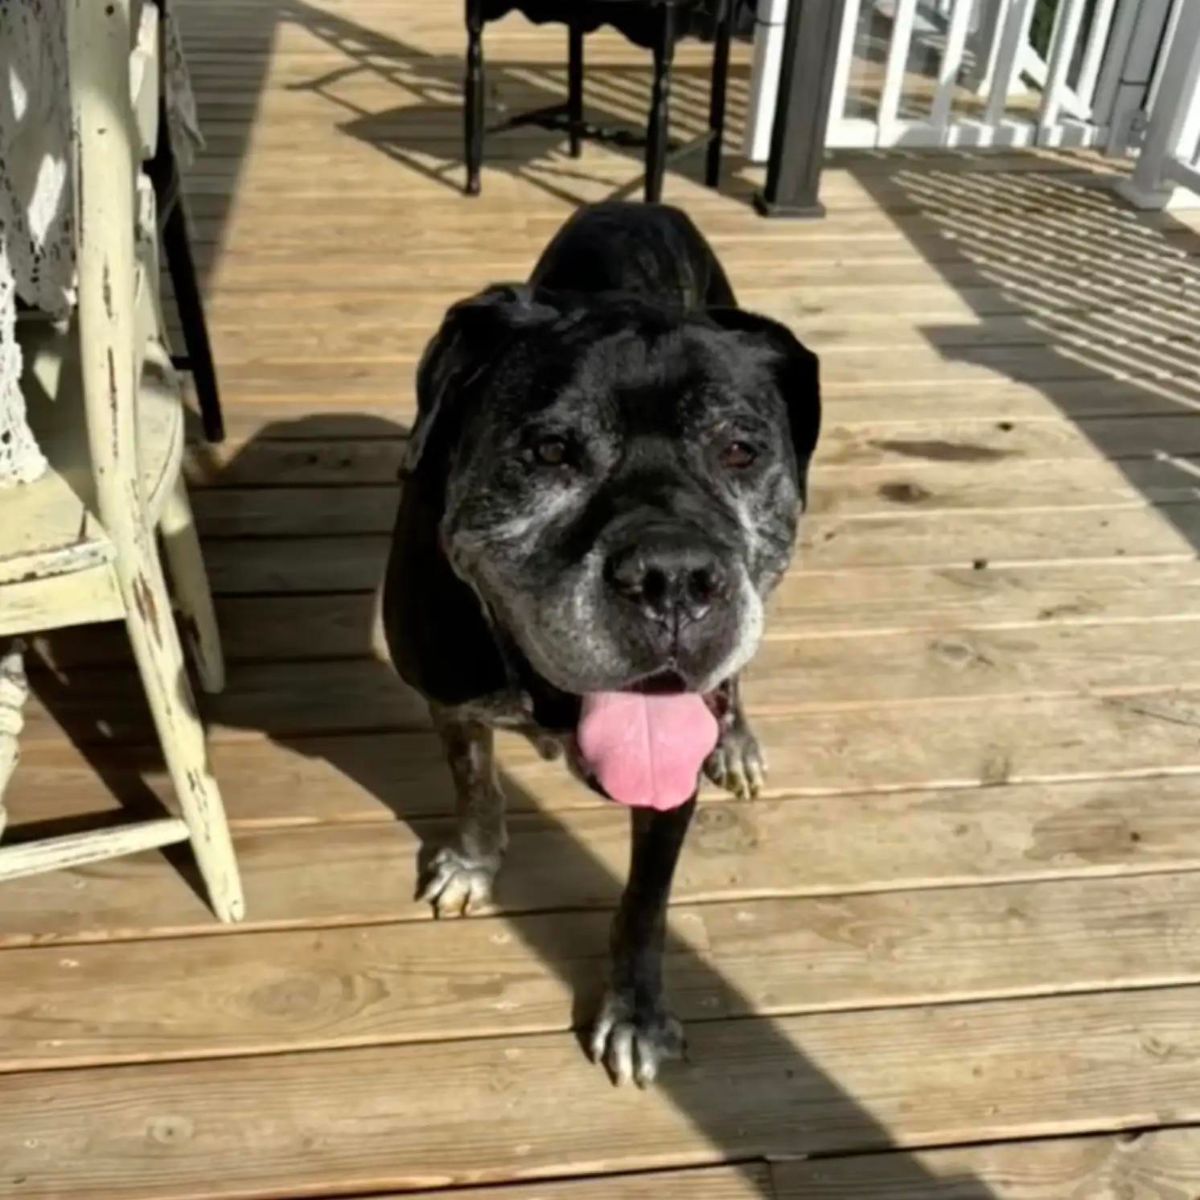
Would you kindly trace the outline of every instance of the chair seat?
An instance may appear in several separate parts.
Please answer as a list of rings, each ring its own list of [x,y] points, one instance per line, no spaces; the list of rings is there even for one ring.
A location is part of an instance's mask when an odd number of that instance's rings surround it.
[[[31,585],[103,566],[113,559],[113,547],[98,519],[78,361],[78,338],[73,329],[38,316],[19,322],[18,334],[25,360],[24,385],[31,425],[50,467],[35,483],[7,490],[3,495],[5,520],[0,527],[0,587]],[[156,523],[180,468],[184,441],[184,413],[178,383],[167,352],[157,340],[149,341],[138,396],[138,435],[141,484],[150,523]],[[0,611],[0,632],[31,631],[28,614],[6,596]]]
[[[677,9],[677,36],[710,34],[715,23],[716,0],[482,0],[483,20],[496,20],[516,10],[535,24],[573,22],[585,32],[592,32],[604,24],[615,28],[633,43],[650,49],[656,44],[661,26],[661,11],[667,7]]]

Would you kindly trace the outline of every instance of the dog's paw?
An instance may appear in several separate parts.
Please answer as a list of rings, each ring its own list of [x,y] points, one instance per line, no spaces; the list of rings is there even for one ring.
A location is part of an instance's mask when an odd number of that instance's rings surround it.
[[[620,993],[610,992],[592,1030],[590,1050],[593,1061],[605,1066],[614,1084],[619,1086],[631,1081],[643,1088],[654,1082],[663,1061],[684,1057],[686,1043],[680,1022],[665,1010],[657,1008],[648,1013],[638,1011],[633,1002]]]
[[[426,883],[421,890],[419,899],[431,903],[437,917],[468,915],[490,905],[496,866],[474,860],[459,850],[451,847],[445,847],[438,851],[431,863]]]
[[[705,763],[705,775],[716,785],[723,788],[742,800],[756,798],[764,787],[766,774],[765,758],[753,733],[744,728],[734,728],[723,733],[717,746]]]

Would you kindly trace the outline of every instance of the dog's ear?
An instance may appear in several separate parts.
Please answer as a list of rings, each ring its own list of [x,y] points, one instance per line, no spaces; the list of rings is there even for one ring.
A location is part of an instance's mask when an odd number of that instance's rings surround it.
[[[707,311],[707,316],[721,328],[739,334],[739,340],[766,353],[771,361],[779,392],[786,406],[791,438],[802,483],[819,436],[821,419],[821,404],[818,357],[804,346],[786,326],[771,319],[737,309],[714,308]]]
[[[418,415],[409,441],[402,474],[410,475],[429,458],[443,462],[453,440],[453,431],[460,424],[464,402],[501,353],[520,332],[556,319],[559,311],[543,300],[535,298],[531,289],[523,285],[495,285],[449,309],[439,330],[426,348],[418,367],[416,385]]]
[[[440,533],[452,456],[467,408],[502,349],[527,329],[557,317],[557,310],[535,301],[527,288],[495,287],[453,306],[424,354],[417,376],[418,415],[401,472],[403,483],[383,594],[383,620],[392,659],[399,674],[428,699],[451,706],[503,689],[508,683],[507,669],[480,598],[454,571],[443,550]]]

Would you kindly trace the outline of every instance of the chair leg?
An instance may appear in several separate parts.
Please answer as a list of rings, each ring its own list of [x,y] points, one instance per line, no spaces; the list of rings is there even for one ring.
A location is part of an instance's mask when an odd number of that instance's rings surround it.
[[[182,197],[176,197],[169,207],[162,230],[163,248],[181,322],[190,371],[195,385],[205,439],[217,444],[224,440],[224,428],[215,368],[203,305],[192,255]]]
[[[484,129],[484,101],[483,20],[479,0],[467,0],[467,18],[468,40],[464,95],[464,127],[466,170],[466,195],[478,195],[481,189],[480,179],[483,151]]]
[[[705,181],[707,186],[715,188],[719,185],[720,178],[726,106],[726,98],[731,39],[733,0],[721,0],[716,33],[710,90],[710,116],[709,123],[710,139],[707,150]]]
[[[187,674],[162,569],[151,542],[149,552],[141,547],[118,547],[118,570],[127,607],[127,629],[183,819],[188,827],[193,850],[215,914],[224,922],[238,921],[244,914],[244,901],[236,861],[218,787],[209,767],[205,736]]]
[[[569,27],[568,87],[569,148],[571,158],[580,158],[583,126],[584,35],[582,29],[573,22]]]
[[[5,790],[19,758],[18,739],[24,723],[22,710],[29,696],[29,689],[23,666],[23,644],[15,639],[6,646],[0,645],[0,837],[6,826]]]
[[[203,690],[211,695],[223,691],[225,684],[225,665],[211,592],[184,478],[181,472],[164,506],[160,521],[160,531],[171,583],[180,617],[184,640],[191,655]]]
[[[661,199],[669,134],[669,109],[672,65],[676,38],[675,31],[675,5],[663,5],[658,44],[654,47],[654,77],[651,109],[648,126],[646,162],[645,197],[646,202],[657,202]]]

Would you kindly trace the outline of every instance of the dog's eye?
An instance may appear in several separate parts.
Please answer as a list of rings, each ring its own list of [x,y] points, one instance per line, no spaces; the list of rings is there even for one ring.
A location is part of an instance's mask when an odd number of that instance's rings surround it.
[[[752,465],[757,460],[757,452],[754,447],[744,441],[734,441],[727,444],[721,454],[721,462],[723,466],[732,469],[744,469]]]
[[[550,466],[560,466],[566,464],[568,457],[568,446],[566,440],[560,437],[547,437],[538,441],[534,447],[535,456],[540,463]]]

